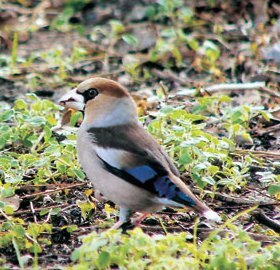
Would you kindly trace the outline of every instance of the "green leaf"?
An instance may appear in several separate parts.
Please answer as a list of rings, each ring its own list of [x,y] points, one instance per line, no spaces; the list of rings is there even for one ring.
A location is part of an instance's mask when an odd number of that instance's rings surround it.
[[[35,253],[41,253],[42,251],[42,250],[41,246],[34,243],[29,249],[30,252]]]
[[[5,181],[5,172],[4,171],[0,169],[0,182]]]
[[[0,122],[3,121],[3,122],[8,121],[14,116],[14,110],[10,109],[11,110],[7,110],[0,114]]]
[[[202,182],[203,180],[206,184],[207,183],[211,185],[215,185],[215,181],[212,177],[208,176],[204,176],[203,178],[202,176]]]
[[[50,210],[48,209],[44,209],[40,211],[39,214],[41,216],[43,216],[49,213]]]
[[[47,115],[46,118],[46,119],[50,125],[55,126],[57,124],[57,120],[51,115]]]
[[[15,193],[15,188],[13,187],[4,187],[1,191],[1,197],[10,197],[14,195]]]
[[[82,170],[80,169],[72,169],[72,170],[76,176],[77,176],[79,180],[83,180],[87,177],[86,176]]]
[[[181,12],[179,12],[179,16],[183,21],[184,23],[188,23],[192,20],[193,14],[193,13],[192,9],[191,9],[187,7],[183,7],[185,8],[181,8],[179,11]]]
[[[175,46],[172,46],[170,49],[170,50],[176,61],[177,66],[181,66],[183,62],[183,58],[181,53],[179,49]]]
[[[14,108],[17,110],[23,110],[27,108],[27,105],[25,101],[21,99],[17,100],[16,100],[14,104]]]
[[[231,119],[231,120],[235,125],[235,123],[239,124],[242,120],[242,117],[243,115],[241,111],[236,111],[232,114]]]
[[[207,168],[208,172],[212,174],[213,175],[214,175],[220,170],[219,167],[212,165]]]
[[[111,20],[110,23],[112,30],[113,33],[115,34],[119,34],[124,32],[125,30],[125,28],[123,24],[122,23],[122,22],[115,20]]]
[[[102,269],[104,269],[109,266],[110,262],[110,254],[108,252],[104,251],[102,251],[99,255],[99,256],[97,260],[98,266]]]
[[[268,189],[268,191],[270,195],[274,195],[278,193],[280,193],[280,184],[274,184],[276,185],[271,185]]]
[[[191,156],[187,150],[183,150],[179,158],[178,163],[181,165],[186,165],[192,162],[193,160]]]
[[[27,122],[33,126],[36,127],[43,125],[46,123],[46,119],[43,117],[39,116],[35,116],[33,117],[32,117],[28,119],[26,119],[26,123]]]
[[[264,111],[262,111],[261,114],[264,120],[269,121],[271,121],[269,120],[273,117],[271,113]]]
[[[77,200],[76,203],[79,207],[81,210],[83,219],[84,218],[86,218],[88,214],[91,210],[95,208],[95,206],[92,202]]]
[[[74,113],[71,115],[70,122],[70,124],[73,128],[78,122],[78,121],[82,119],[83,117],[83,116],[82,112],[78,111]]]
[[[67,167],[62,163],[60,161],[56,161],[56,167],[58,171],[62,174],[65,174],[67,170]]]
[[[137,38],[138,37],[133,36],[135,35],[129,34],[124,34],[123,36],[122,34],[122,39],[128,44],[135,47],[136,46],[137,46],[139,42]]]
[[[253,141],[249,133],[245,132],[244,131],[241,135],[243,139],[247,142],[253,143]]]
[[[4,212],[8,215],[13,215],[14,214],[14,210],[12,206],[8,205],[7,204],[4,208]]]
[[[23,145],[28,148],[28,147],[32,147],[33,144],[32,141],[29,140],[29,137],[30,139],[33,135],[34,134],[29,134],[25,136],[23,140]]]
[[[60,213],[61,212],[61,208],[58,207],[56,208],[51,209],[50,214],[52,215],[56,215]]]
[[[13,231],[17,234],[15,235],[19,237],[24,237],[25,235],[25,229],[20,225],[14,225],[13,227]]]
[[[67,226],[67,232],[71,233],[77,230],[78,228],[78,226],[76,225],[71,225]]]
[[[165,29],[160,33],[162,37],[168,38],[172,38],[176,37],[176,33],[174,28],[168,28],[166,29]]]
[[[193,39],[188,39],[187,43],[190,48],[194,51],[197,51],[199,48],[199,44],[197,40],[192,38]]]
[[[203,181],[201,176],[200,175],[200,174],[193,172],[192,173],[192,177],[199,187],[204,188],[206,185],[207,184]]]

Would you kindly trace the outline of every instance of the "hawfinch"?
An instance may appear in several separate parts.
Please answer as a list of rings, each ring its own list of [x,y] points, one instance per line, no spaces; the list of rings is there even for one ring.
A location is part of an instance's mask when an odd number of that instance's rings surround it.
[[[146,132],[138,120],[136,104],[126,89],[115,81],[103,78],[93,78],[83,81],[74,89],[64,95],[58,103],[63,106],[84,112],[84,118],[77,135],[77,145],[78,157],[83,169],[88,177],[93,183],[96,190],[100,191],[104,196],[119,206],[120,210],[119,221],[112,227],[117,228],[129,221],[134,212],[139,212],[145,214],[162,210],[165,206],[176,207],[188,207],[210,220],[220,221],[219,215],[194,196],[185,184],[179,177],[179,173],[172,161],[152,136]]]

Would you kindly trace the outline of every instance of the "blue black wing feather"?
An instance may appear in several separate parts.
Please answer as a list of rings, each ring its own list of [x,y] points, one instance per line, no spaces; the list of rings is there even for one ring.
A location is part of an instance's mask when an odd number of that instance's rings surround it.
[[[153,162],[148,165],[141,165],[130,168],[119,169],[112,166],[100,158],[102,162],[104,167],[110,172],[115,175],[129,182],[130,183],[147,190],[161,198],[166,198],[172,201],[182,204],[186,206],[194,206],[195,204],[194,200],[181,191],[170,179],[166,170],[157,162]]]

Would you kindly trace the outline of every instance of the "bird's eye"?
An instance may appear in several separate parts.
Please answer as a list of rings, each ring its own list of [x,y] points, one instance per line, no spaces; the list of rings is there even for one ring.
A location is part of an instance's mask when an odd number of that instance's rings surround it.
[[[91,88],[86,91],[87,92],[87,96],[90,98],[93,98],[98,95],[98,93],[97,89],[93,88]]]

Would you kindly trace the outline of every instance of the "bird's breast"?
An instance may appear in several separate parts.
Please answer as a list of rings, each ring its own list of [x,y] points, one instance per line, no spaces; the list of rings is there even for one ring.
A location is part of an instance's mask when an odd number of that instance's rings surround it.
[[[162,205],[154,204],[154,196],[149,192],[136,186],[131,184],[123,179],[120,178],[109,172],[103,167],[99,157],[96,155],[99,150],[98,146],[94,143],[94,137],[86,132],[81,130],[78,133],[77,141],[77,145],[78,157],[81,165],[87,176],[91,182],[93,182],[95,189],[99,190],[105,197],[112,201],[116,204],[120,206],[125,207],[135,211],[144,211],[151,212],[156,211],[162,208]]]

